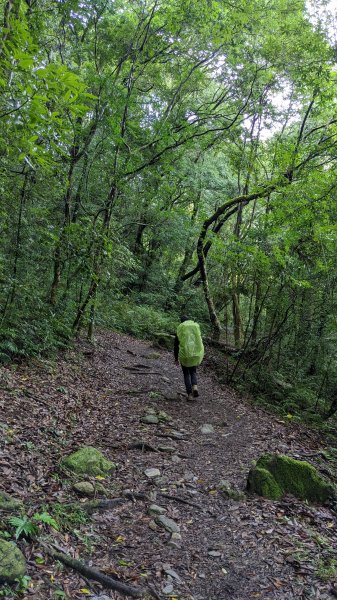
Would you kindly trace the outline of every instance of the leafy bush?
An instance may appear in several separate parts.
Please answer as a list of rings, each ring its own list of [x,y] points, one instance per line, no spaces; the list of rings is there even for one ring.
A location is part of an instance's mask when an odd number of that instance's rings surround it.
[[[148,305],[140,305],[134,304],[126,300],[121,300],[110,306],[108,310],[101,308],[99,321],[101,325],[104,325],[121,332],[131,334],[144,339],[152,339],[156,332],[174,333],[179,321],[178,316],[158,310]]]

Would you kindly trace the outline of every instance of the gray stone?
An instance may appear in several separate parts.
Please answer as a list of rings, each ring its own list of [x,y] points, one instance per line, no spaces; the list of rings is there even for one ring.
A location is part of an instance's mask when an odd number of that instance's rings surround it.
[[[73,485],[73,489],[77,492],[86,496],[93,496],[95,493],[95,489],[93,485],[89,482],[88,482],[82,481],[84,482],[78,482]]]
[[[144,473],[148,478],[153,478],[160,477],[161,473],[159,469],[157,468],[149,468],[145,470]]]
[[[142,423],[149,424],[158,424],[159,422],[159,421],[158,417],[154,414],[147,414],[140,419]]]
[[[169,565],[163,565],[163,569],[166,574],[172,578],[177,580],[179,582],[181,581],[180,577],[177,572],[172,569]]]
[[[8,542],[0,538],[0,582],[5,583],[13,583],[15,580],[24,576],[26,572],[26,563],[25,558],[17,546],[12,542]]]
[[[204,424],[200,429],[202,434],[210,434],[214,433],[214,429],[213,425],[209,424]]]
[[[169,435],[174,438],[176,439],[180,439],[183,438],[183,434],[180,431],[172,430]]]
[[[156,531],[158,530],[158,527],[154,520],[151,520],[148,525],[151,530]]]
[[[176,454],[172,456],[172,462],[176,464],[177,464],[181,462],[181,458],[177,455]]]
[[[149,508],[149,513],[159,514],[163,514],[168,511],[164,508],[155,504],[151,504]]]
[[[162,452],[172,453],[176,451],[176,448],[171,446],[158,446],[158,450]]]
[[[169,584],[165,586],[162,590],[164,594],[168,595],[172,594],[173,590],[174,589],[172,584]]]
[[[212,550],[208,552],[208,555],[212,557],[221,557],[221,552],[213,550]]]
[[[178,533],[180,532],[180,528],[175,521],[163,515],[161,515],[155,518],[156,523],[164,528],[169,532],[172,533]]]

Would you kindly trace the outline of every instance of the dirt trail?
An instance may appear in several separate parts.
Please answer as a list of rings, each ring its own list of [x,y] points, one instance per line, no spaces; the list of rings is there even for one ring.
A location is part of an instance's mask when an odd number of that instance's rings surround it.
[[[43,504],[63,503],[78,500],[70,484],[58,468],[59,460],[82,445],[94,445],[118,465],[117,471],[105,485],[115,497],[128,490],[135,494],[144,494],[167,511],[166,515],[180,527],[181,540],[172,545],[168,532],[154,524],[148,512],[150,501],[134,500],[112,510],[94,513],[89,522],[74,525],[75,533],[58,534],[58,542],[71,553],[91,561],[92,565],[133,585],[150,582],[162,598],[176,598],[180,600],[273,599],[312,598],[325,600],[337,596],[337,589],[326,571],[336,550],[336,515],[326,508],[311,507],[289,498],[279,502],[249,497],[241,501],[227,500],[219,488],[222,479],[243,491],[252,461],[266,451],[279,451],[300,458],[310,454],[309,461],[319,450],[319,440],[304,428],[282,422],[238,397],[234,392],[220,385],[207,367],[207,359],[199,372],[200,398],[194,403],[186,403],[182,375],[169,352],[154,349],[151,344],[113,333],[101,332],[94,354],[84,342],[55,364],[20,366],[15,370],[1,369],[1,422],[2,440],[0,458],[2,489],[24,499],[32,513]],[[68,598],[81,599],[88,596],[78,590],[90,587],[94,598],[121,598],[118,594],[100,590],[99,586],[82,581],[78,575],[63,570],[48,560],[43,564],[34,564],[39,545],[20,544],[29,561],[33,587],[26,598],[54,598],[55,587],[64,590]],[[164,418],[160,411],[167,413],[169,420],[160,420],[158,424],[145,424],[140,419],[150,412]],[[150,467],[160,469],[161,479],[154,481],[143,473]],[[155,452],[130,447],[139,440],[159,451]],[[212,424],[215,433],[202,434],[203,424]],[[185,505],[174,497],[190,502]],[[173,450],[158,450],[166,446]]]

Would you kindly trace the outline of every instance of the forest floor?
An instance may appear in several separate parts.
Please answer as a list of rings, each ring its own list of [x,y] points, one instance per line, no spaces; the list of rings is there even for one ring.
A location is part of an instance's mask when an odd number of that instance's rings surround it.
[[[99,332],[94,352],[84,341],[52,362],[37,362],[0,369],[1,444],[0,449],[1,489],[22,500],[29,515],[44,509],[62,519],[65,529],[48,533],[59,548],[129,585],[146,587],[149,583],[160,598],[174,598],[179,600],[326,599],[337,597],[336,570],[336,513],[326,507],[312,506],[290,497],[278,502],[247,496],[238,501],[227,498],[221,490],[222,479],[243,492],[252,462],[266,451],[285,453],[317,464],[326,471],[330,468],[322,453],[325,442],[315,432],[267,413],[219,383],[208,358],[199,370],[200,397],[193,403],[186,402],[181,371],[168,351],[155,349],[151,344],[111,332]],[[25,597],[34,600],[44,600],[48,598],[95,599],[121,598],[120,594],[104,589],[48,557],[38,539],[17,542],[27,559],[30,582]],[[127,496],[125,502],[108,510],[94,512],[84,519],[83,514],[64,505],[79,502],[70,477],[60,469],[60,460],[83,445],[93,445],[118,466],[103,482],[111,497]],[[179,527],[181,538],[172,543],[170,532],[156,525],[149,509],[151,502],[161,506]],[[145,424],[140,419],[150,412],[159,416],[159,424]],[[147,468],[158,468],[162,474],[155,481],[143,473]],[[204,434],[200,430],[205,423],[213,426],[214,433]]]

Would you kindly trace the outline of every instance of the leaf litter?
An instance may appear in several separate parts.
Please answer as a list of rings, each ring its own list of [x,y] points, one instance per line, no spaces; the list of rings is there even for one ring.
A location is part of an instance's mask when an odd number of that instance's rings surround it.
[[[0,369],[1,400],[0,447],[1,489],[24,502],[28,516],[46,510],[62,524],[61,530],[49,533],[49,540],[73,557],[85,560],[87,564],[133,586],[152,585],[159,597],[175,597],[179,600],[272,599],[313,598],[323,600],[336,596],[336,513],[325,507],[310,506],[289,496],[278,503],[252,496],[238,502],[224,497],[218,484],[224,479],[237,489],[243,490],[252,461],[266,451],[286,453],[313,463],[323,450],[322,441],[315,433],[293,422],[283,422],[239,397],[234,391],[221,385],[206,360],[199,374],[201,397],[194,404],[185,402],[180,368],[175,367],[172,354],[164,350],[158,352],[147,369],[144,360],[154,352],[151,344],[118,334],[103,331],[98,334],[94,351],[81,339],[72,351],[58,355],[57,361],[37,361]],[[52,560],[37,540],[17,542],[28,560],[29,598],[35,600],[62,597],[73,599],[94,598],[121,598],[120,594],[107,590]],[[60,460],[83,445],[95,446],[117,465],[117,469],[102,482],[110,498],[124,497],[128,500],[105,511],[82,511],[86,501],[73,491],[74,478],[60,469]],[[153,523],[148,508],[155,503],[166,509],[165,515],[179,525],[181,540],[170,542],[171,533]],[[141,418],[149,410],[169,416],[155,425],[142,424]],[[213,424],[214,432],[210,437],[199,433],[205,423]],[[159,469],[161,475],[151,480],[143,474],[148,469]],[[160,438],[166,438],[170,451],[159,451]],[[1,530],[7,528],[5,515],[0,512]],[[95,478],[85,478],[95,484]]]

